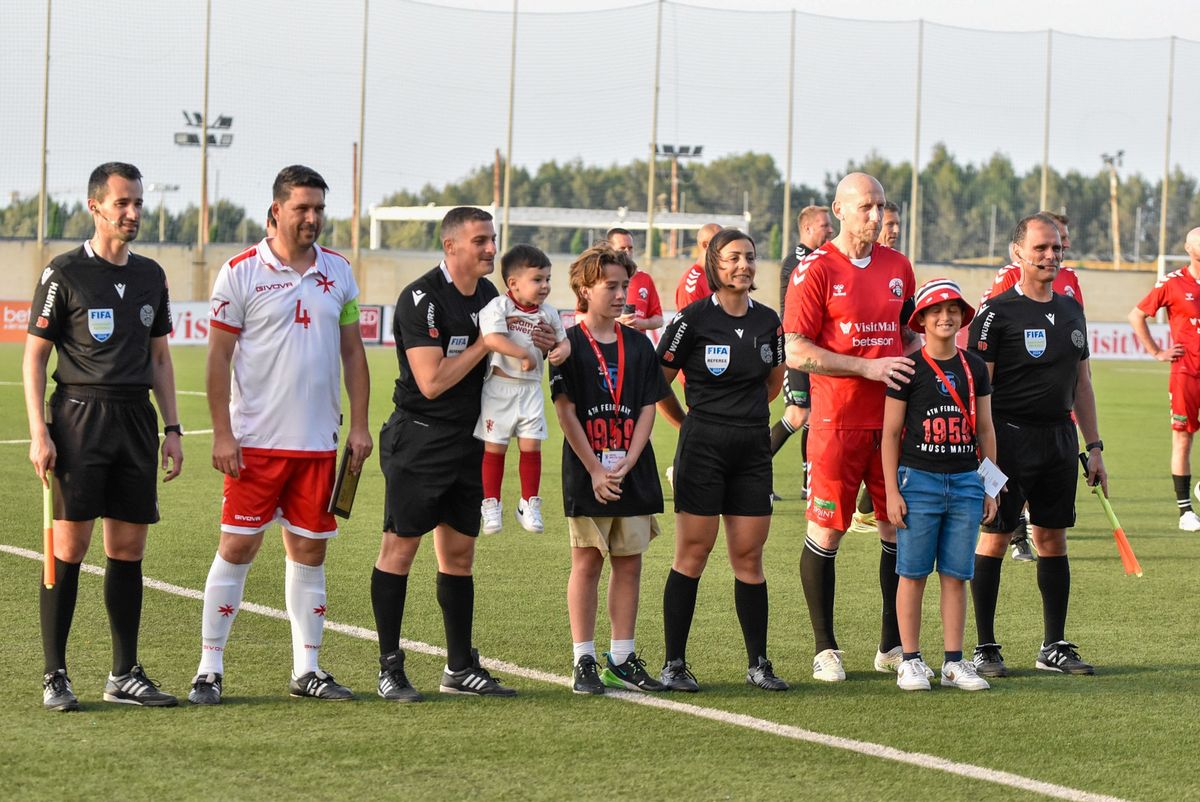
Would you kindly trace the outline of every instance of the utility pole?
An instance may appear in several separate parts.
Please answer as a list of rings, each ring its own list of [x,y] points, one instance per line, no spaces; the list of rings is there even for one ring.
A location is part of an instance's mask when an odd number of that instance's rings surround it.
[[[1114,155],[1102,154],[1101,158],[1109,172],[1110,207],[1111,219],[1112,257],[1114,270],[1119,270],[1121,261],[1120,250],[1119,207],[1118,194],[1119,180],[1116,168],[1122,165],[1124,150],[1118,150]]]
[[[794,98],[796,31],[796,12],[793,8],[790,17],[790,50],[788,80],[787,124],[787,143],[783,207],[783,219],[781,229],[781,259],[786,258],[789,251],[790,239],[792,228],[791,194],[793,171]]]
[[[921,97],[923,62],[923,19],[918,19],[918,28],[915,104],[915,127],[910,196],[910,226],[908,248],[909,260],[915,265],[919,257],[919,240],[920,212],[921,206],[919,200],[919,166],[921,115]]]
[[[654,257],[653,250],[654,231],[655,179],[658,113],[660,84],[663,0],[658,0],[657,7],[656,48],[652,106],[652,127],[649,148],[649,159],[647,189],[647,224],[645,262],[642,269],[649,269]]]
[[[511,197],[510,192],[511,184],[513,128],[517,42],[518,0],[513,0],[511,45],[510,60],[510,77],[508,105],[507,146],[504,171],[503,206],[503,216],[500,243],[500,251],[504,252],[509,246],[509,229]]]
[[[43,73],[43,108],[41,134],[41,153],[39,201],[37,239],[39,249],[44,245],[47,232],[47,156],[48,122],[49,78],[51,33],[52,0],[47,0],[46,7],[45,42]]]

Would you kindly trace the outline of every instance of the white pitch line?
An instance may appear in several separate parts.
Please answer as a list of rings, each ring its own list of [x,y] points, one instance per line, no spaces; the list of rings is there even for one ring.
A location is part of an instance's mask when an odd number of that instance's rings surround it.
[[[28,439],[14,439],[12,440],[0,440],[0,445],[9,445],[28,444],[32,441]],[[190,429],[186,431],[187,435],[213,434],[213,429],[206,429],[192,430]]]
[[[693,716],[789,739],[847,751],[871,757],[947,773],[1074,802],[1125,802],[1121,798],[1093,793],[1000,771],[917,752],[910,752],[880,744],[825,734],[759,718],[672,700],[661,696],[622,691],[606,690],[605,696],[627,702]],[[535,681],[571,688],[570,678],[495,659],[485,658],[480,661],[488,668]],[[195,600],[203,600],[203,592],[150,578],[143,578],[144,587]],[[362,627],[326,621],[325,628],[365,641],[377,642],[376,632]],[[282,621],[288,620],[286,611],[244,601],[241,609]],[[445,656],[445,650],[426,643],[404,639],[400,644],[407,650],[434,656]],[[0,552],[40,561],[42,556],[40,552],[0,543]],[[103,577],[104,569],[84,562],[80,571]]]

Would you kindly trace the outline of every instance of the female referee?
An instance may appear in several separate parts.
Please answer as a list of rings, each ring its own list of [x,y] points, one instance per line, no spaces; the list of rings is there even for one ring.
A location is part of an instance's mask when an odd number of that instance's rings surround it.
[[[684,412],[673,392],[658,405],[661,412],[680,431],[674,466],[676,533],[674,560],[664,591],[665,662],[660,681],[670,690],[694,692],[700,689],[684,655],[695,606],[699,580],[717,537],[719,518],[723,515],[730,562],[735,576],[734,598],[748,656],[747,683],[768,690],[787,690],[788,684],[776,676],[767,655],[768,594],[761,559],[770,524],[772,471],[769,437],[769,402],[781,391],[784,369],[782,326],[775,311],[751,300],[756,268],[755,242],[747,235],[735,229],[723,229],[712,238],[705,259],[706,276],[715,293],[684,308],[666,329],[657,349],[668,384],[683,371],[688,412]]]

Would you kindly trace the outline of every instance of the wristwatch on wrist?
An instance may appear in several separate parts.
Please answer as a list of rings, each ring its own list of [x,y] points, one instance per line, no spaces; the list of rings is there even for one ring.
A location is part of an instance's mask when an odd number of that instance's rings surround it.
[[[183,436],[183,430],[181,424],[172,424],[164,426],[163,431],[164,436],[173,433]]]
[[[1086,451],[1090,452],[1091,450],[1096,449],[1100,450],[1102,452],[1104,449],[1104,445],[1102,440],[1099,440],[1089,443],[1085,446]]]

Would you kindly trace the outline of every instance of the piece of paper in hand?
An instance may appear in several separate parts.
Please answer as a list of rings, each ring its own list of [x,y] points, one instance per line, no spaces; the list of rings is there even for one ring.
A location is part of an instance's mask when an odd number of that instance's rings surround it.
[[[988,458],[985,457],[979,466],[977,472],[983,480],[985,492],[989,497],[996,498],[1006,483],[1008,477]]]

